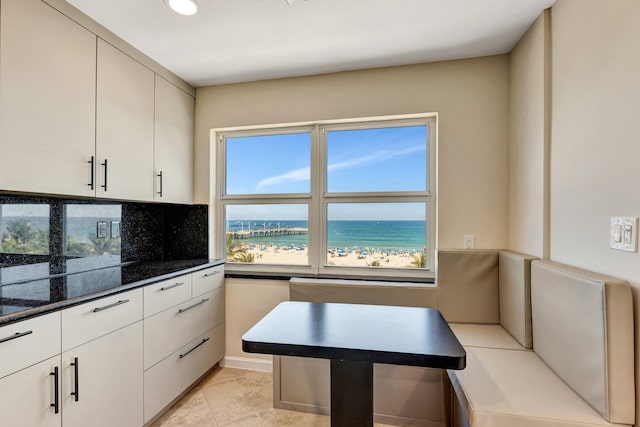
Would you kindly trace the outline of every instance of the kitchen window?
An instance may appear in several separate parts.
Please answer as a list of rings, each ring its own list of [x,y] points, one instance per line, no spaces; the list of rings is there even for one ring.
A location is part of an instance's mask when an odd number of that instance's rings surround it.
[[[20,204],[9,203],[5,204],[0,204],[0,225],[1,253],[10,254],[39,255],[45,255],[49,254],[49,242],[50,208],[49,204],[41,203],[24,203]]]
[[[434,116],[415,116],[311,123],[263,128],[215,129],[218,162],[216,235],[223,236],[215,250],[227,258],[229,272],[290,275],[307,274],[332,276],[391,277],[406,279],[432,277],[434,238],[434,179],[436,120]]]

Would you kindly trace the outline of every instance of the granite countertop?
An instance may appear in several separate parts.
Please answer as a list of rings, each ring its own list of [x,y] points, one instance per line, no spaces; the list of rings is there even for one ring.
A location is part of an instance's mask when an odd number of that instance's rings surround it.
[[[49,263],[42,263],[0,268],[0,326],[33,317],[147,285],[185,274],[223,264],[225,260],[195,259],[183,260],[151,261],[129,262],[109,266],[91,265],[78,266],[68,269],[67,273],[50,275]]]

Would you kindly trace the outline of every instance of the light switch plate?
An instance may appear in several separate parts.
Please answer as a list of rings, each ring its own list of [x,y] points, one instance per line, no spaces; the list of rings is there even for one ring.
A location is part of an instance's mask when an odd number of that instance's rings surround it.
[[[610,227],[610,247],[619,250],[633,252],[637,252],[638,217],[612,217]]]
[[[108,225],[107,221],[97,221],[96,233],[96,237],[99,239],[103,239],[108,237]]]

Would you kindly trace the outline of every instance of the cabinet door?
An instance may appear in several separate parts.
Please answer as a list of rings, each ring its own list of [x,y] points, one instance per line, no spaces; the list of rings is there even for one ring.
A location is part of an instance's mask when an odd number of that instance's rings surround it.
[[[143,409],[142,322],[118,330],[62,354],[62,389],[64,417],[63,426],[68,427],[84,427],[88,425],[95,427],[140,427],[143,423]],[[77,365],[71,365],[77,358]]]
[[[190,204],[193,200],[193,137],[194,115],[194,98],[156,74],[155,100],[155,167],[156,177],[155,200],[176,203]]]
[[[89,185],[91,178],[89,161],[95,152],[95,87],[96,65],[96,36],[40,0],[3,0],[0,4],[0,150],[0,190],[35,192],[85,196],[96,194]]]
[[[59,399],[56,413],[56,391],[60,400],[60,355],[59,355],[0,379],[0,425],[7,426],[52,427],[61,427],[61,410]],[[58,368],[58,381],[55,376],[50,374],[55,372],[55,368]]]
[[[99,39],[97,53],[96,145],[97,167],[97,197],[147,201],[153,200],[153,144],[154,122],[154,73],[116,48]]]

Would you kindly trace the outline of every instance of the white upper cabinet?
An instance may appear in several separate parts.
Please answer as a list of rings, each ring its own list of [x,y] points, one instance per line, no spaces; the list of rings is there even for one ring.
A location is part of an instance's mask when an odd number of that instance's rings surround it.
[[[154,167],[153,163],[154,139],[154,73],[133,59],[102,40],[98,38],[97,59],[96,128],[97,197],[146,201],[153,200],[154,182]]]
[[[192,203],[194,98],[120,50],[111,45],[41,0],[1,0],[0,9],[0,190],[126,200]]]
[[[91,176],[90,161],[95,151],[95,87],[96,65],[96,36],[40,0],[1,0],[0,9],[0,189],[4,190],[85,196],[91,196],[95,192],[90,188]]]
[[[154,200],[159,201],[188,204],[192,203],[193,185],[193,137],[194,115],[194,98],[156,74],[155,97],[155,148],[154,161],[156,178]]]

